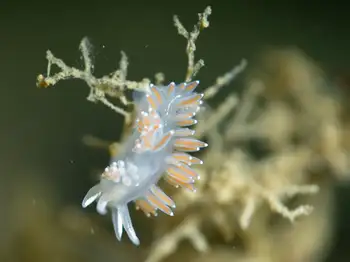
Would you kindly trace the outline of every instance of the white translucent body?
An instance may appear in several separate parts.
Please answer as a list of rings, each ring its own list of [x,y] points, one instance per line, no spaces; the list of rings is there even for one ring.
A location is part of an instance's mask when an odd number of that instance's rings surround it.
[[[89,190],[84,199],[82,205],[86,207],[96,200],[97,202],[97,211],[101,214],[106,214],[108,207],[111,211],[116,237],[120,240],[124,229],[132,242],[136,245],[140,244],[131,221],[127,205],[131,202],[143,198],[150,190],[152,186],[156,185],[169,165],[168,160],[173,152],[174,142],[175,136],[169,140],[166,144],[156,150],[150,150],[144,149],[143,145],[137,142],[143,133],[135,127],[133,133],[127,140],[118,156],[111,160],[110,166],[106,168],[105,172],[107,176],[101,176],[100,182]],[[162,87],[156,87],[162,96],[162,102],[157,108],[156,112],[160,120],[160,127],[154,134],[152,138],[152,142],[157,143],[163,136],[169,132],[181,135],[180,129],[176,124],[176,117],[179,113],[188,112],[195,114],[199,108],[189,108],[179,107],[178,105],[183,99],[194,95],[193,91],[187,92],[177,86],[169,96],[166,86]],[[146,94],[139,94],[139,99],[135,101],[139,116],[151,113],[152,109],[149,104],[146,98]],[[193,135],[193,132],[188,133]],[[186,135],[184,131],[182,134]]]

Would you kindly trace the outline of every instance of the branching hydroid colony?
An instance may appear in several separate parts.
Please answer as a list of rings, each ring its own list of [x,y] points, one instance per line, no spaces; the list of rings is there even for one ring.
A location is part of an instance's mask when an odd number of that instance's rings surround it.
[[[134,120],[132,135],[123,143],[123,150],[113,157],[110,164],[101,175],[100,183],[90,189],[82,202],[84,208],[97,200],[97,211],[101,214],[107,214],[107,207],[111,210],[116,237],[120,240],[124,229],[134,244],[139,245],[139,240],[133,227],[128,208],[129,202],[135,202],[136,206],[148,215],[155,215],[158,209],[169,215],[173,216],[174,201],[157,186],[158,181],[163,177],[170,183],[176,187],[180,186],[195,192],[194,182],[200,177],[191,166],[197,164],[203,164],[201,160],[187,153],[198,151],[208,145],[192,137],[196,133],[188,127],[196,124],[195,115],[200,111],[204,94],[193,92],[200,81],[191,81],[204,64],[204,60],[194,61],[195,42],[201,30],[209,26],[208,17],[211,13],[211,8],[207,7],[203,14],[199,14],[199,20],[193,31],[188,33],[175,15],[174,22],[180,35],[184,36],[187,40],[188,67],[184,83],[177,84],[173,82],[166,86],[154,85],[147,79],[137,82],[127,80],[127,57],[123,51],[119,70],[101,78],[94,77],[92,73],[93,66],[90,58],[88,38],[83,39],[80,46],[85,66],[84,71],[66,65],[63,61],[55,57],[51,52],[47,50],[48,68],[46,76],[39,75],[37,84],[40,88],[54,85],[59,81],[69,78],[78,78],[84,80],[90,87],[89,101],[100,101],[118,113],[125,116],[127,125]],[[123,106],[133,103],[136,118],[132,121],[131,114],[124,109],[114,105],[105,96],[117,97]],[[216,86],[208,89],[208,97],[212,96],[216,93],[219,86],[226,84],[231,78],[245,67],[245,60],[239,69],[229,74],[228,80],[224,80]],[[134,101],[128,101],[124,93],[126,89],[134,90]],[[51,75],[51,65],[57,65],[61,70],[58,74]]]

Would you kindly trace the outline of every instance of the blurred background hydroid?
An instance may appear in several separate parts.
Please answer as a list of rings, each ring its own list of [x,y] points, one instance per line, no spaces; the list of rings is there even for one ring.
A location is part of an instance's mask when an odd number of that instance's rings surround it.
[[[225,262],[229,261],[284,262],[349,261],[350,220],[349,191],[350,167],[350,88],[349,21],[345,7],[336,3],[308,3],[301,1],[217,1],[184,2],[150,1],[76,2],[63,0],[25,2],[3,1],[0,10],[0,65],[2,108],[1,148],[2,180],[0,187],[2,210],[0,218],[0,261],[18,262],[173,261]],[[173,16],[177,15],[183,26],[190,32],[197,23],[198,15],[211,5],[210,24],[196,40],[195,62],[203,58],[205,65],[194,78],[201,81],[200,90],[208,93],[206,107],[197,127],[198,134],[210,144],[200,156],[206,163],[197,170],[202,175],[195,193],[162,185],[178,204],[173,218],[163,215],[148,219],[142,212],[132,211],[132,218],[141,242],[140,247],[134,247],[126,237],[119,243],[115,238],[110,217],[98,215],[93,208],[83,210],[80,203],[86,192],[94,183],[123,138],[129,131],[122,116],[100,102],[92,103],[86,100],[90,91],[84,80],[66,80],[44,89],[36,88],[35,76],[46,73],[47,62],[45,58],[47,49],[70,66],[84,69],[84,60],[78,46],[86,35],[92,44],[89,49],[94,67],[94,76],[99,77],[118,69],[123,50],[128,58],[128,79],[141,83],[146,81],[183,82],[188,72],[187,41],[174,26]]]

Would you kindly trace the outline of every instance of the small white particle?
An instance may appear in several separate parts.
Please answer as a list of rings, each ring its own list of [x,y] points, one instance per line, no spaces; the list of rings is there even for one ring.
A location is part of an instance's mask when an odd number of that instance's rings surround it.
[[[124,161],[120,160],[118,161],[118,165],[120,168],[124,168],[125,166],[125,165]]]
[[[123,176],[122,179],[123,184],[127,186],[130,186],[132,184],[132,180],[127,176]]]

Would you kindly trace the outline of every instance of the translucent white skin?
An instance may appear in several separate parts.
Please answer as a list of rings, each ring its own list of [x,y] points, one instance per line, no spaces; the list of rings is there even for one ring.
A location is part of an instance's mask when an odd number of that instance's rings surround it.
[[[144,197],[148,193],[152,186],[156,185],[169,165],[167,161],[173,152],[173,137],[164,145],[156,150],[135,151],[135,141],[140,137],[141,133],[136,127],[133,133],[124,144],[123,149],[119,156],[111,161],[111,165],[107,168],[115,168],[117,175],[115,180],[113,177],[102,177],[99,183],[90,189],[83,200],[82,205],[85,208],[93,202],[97,200],[97,210],[99,214],[107,214],[107,206],[111,211],[114,228],[117,239],[121,240],[123,228],[132,242],[136,245],[141,244],[134,230],[128,209],[128,203]],[[157,142],[166,134],[179,128],[176,124],[176,116],[186,108],[176,106],[182,100],[194,95],[193,91],[188,92],[175,87],[174,92],[169,96],[166,92],[166,87],[156,87],[163,97],[162,102],[157,108],[157,113],[160,117],[161,123],[161,127],[159,131],[154,133],[154,141]],[[149,104],[145,94],[138,94],[139,96],[136,102],[138,114],[149,113],[152,109]],[[198,109],[190,108],[187,112],[191,112]]]

